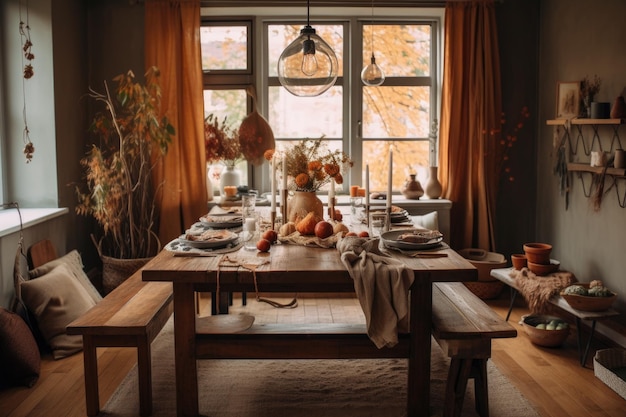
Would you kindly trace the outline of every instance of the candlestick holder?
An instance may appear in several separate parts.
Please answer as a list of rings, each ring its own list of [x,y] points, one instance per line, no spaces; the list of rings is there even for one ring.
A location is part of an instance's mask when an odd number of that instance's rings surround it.
[[[288,217],[287,208],[287,203],[288,189],[283,189],[281,192],[281,198],[280,207],[282,216],[282,220],[283,224],[285,224],[289,221]]]
[[[386,224],[384,228],[384,231],[388,231],[391,230],[391,214],[392,210],[391,206],[387,206],[386,209],[387,216],[386,217]]]
[[[335,197],[331,197],[329,200],[328,209],[328,214],[330,219],[334,221],[335,219],[335,211],[336,199]]]
[[[276,217],[277,213],[276,210],[272,210],[270,214],[271,230],[275,230]]]
[[[368,228],[369,230],[370,224],[370,219],[369,221],[370,215],[370,205],[371,204],[367,203],[365,205],[365,219],[366,225]]]

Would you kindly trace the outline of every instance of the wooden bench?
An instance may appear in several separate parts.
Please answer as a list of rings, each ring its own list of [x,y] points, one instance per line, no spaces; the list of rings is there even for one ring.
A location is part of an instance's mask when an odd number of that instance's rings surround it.
[[[588,312],[575,309],[570,306],[564,298],[559,295],[555,295],[549,300],[551,304],[567,312],[575,317],[577,332],[577,341],[580,364],[584,367],[586,363],[591,342],[595,333],[596,321],[619,315],[617,311],[610,309],[598,312]],[[505,319],[508,320],[514,306],[515,300],[519,290],[514,278],[509,275],[514,268],[499,268],[492,269],[490,273],[492,277],[496,278],[510,287],[510,305]],[[582,338],[582,320],[591,321],[590,334],[584,349]]]
[[[434,283],[433,288],[433,336],[442,349],[451,359],[445,397],[444,417],[460,416],[468,379],[474,377],[475,387],[475,409],[481,417],[489,416],[487,374],[486,364],[491,355],[491,341],[495,338],[503,338],[516,337],[517,331],[461,283]]]
[[[97,347],[135,347],[137,351],[137,360],[139,391],[140,415],[145,416],[152,414],[151,344],[172,314],[172,284],[164,282],[142,282],[141,269],[121,284],[87,312],[67,326],[67,334],[83,336],[85,389],[87,415],[96,416],[99,412],[99,398],[97,352]]]

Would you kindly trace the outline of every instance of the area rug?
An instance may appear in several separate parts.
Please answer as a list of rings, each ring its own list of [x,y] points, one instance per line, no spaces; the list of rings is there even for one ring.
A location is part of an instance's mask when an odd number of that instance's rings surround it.
[[[203,360],[198,362],[199,398],[200,415],[210,417],[406,417],[407,360],[399,359],[371,360]],[[153,343],[153,415],[170,417],[176,415],[172,319]],[[489,360],[488,373],[490,415],[496,417],[531,417],[539,414]],[[137,373],[136,366],[129,373],[104,407],[100,415],[110,417],[138,416],[139,412]],[[449,362],[433,340],[431,380],[431,416],[441,416],[445,385]],[[471,379],[465,398],[462,416],[475,416],[473,384]]]

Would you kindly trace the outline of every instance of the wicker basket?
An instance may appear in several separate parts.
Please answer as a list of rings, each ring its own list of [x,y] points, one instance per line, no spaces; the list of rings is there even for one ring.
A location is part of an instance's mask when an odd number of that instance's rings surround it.
[[[127,259],[118,259],[102,255],[101,257],[103,269],[102,273],[103,287],[104,293],[107,294],[114,289],[153,258]]]
[[[596,377],[602,381],[622,397],[626,400],[626,349],[620,348],[612,348],[597,351],[594,358],[594,373]]]
[[[489,281],[463,282],[469,290],[480,298],[484,300],[492,299],[500,297],[501,292],[504,287],[504,283],[497,281]]]
[[[468,260],[478,269],[478,281],[498,281],[490,276],[490,271],[495,268],[502,268],[507,266],[507,260],[502,254],[486,251],[482,249],[463,249],[458,251],[459,254]]]

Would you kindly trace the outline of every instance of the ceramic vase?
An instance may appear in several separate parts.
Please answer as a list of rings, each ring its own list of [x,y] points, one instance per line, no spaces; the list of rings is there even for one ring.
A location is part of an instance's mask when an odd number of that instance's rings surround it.
[[[425,192],[427,196],[431,199],[437,199],[441,196],[442,190],[442,186],[437,177],[438,173],[438,166],[430,166],[429,169],[429,177],[426,184],[425,188]]]
[[[611,109],[610,113],[610,117],[613,119],[621,119],[626,117],[626,104],[623,96],[618,96],[615,100]]]
[[[408,199],[412,199],[416,200],[423,196],[424,191],[420,183],[416,179],[416,174],[411,174],[408,179],[405,183],[402,189],[402,194]]]
[[[220,181],[220,194],[222,197],[226,197],[226,194],[224,190],[225,186],[232,186],[236,187],[241,185],[241,171],[233,166],[227,164],[221,174]]]
[[[295,222],[305,217],[310,212],[314,212],[319,218],[323,218],[324,208],[322,201],[317,196],[314,192],[296,191],[292,197],[288,201],[287,207],[288,215],[288,221]]]

